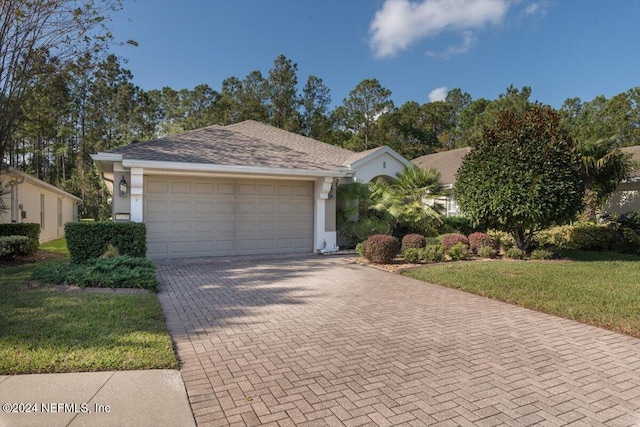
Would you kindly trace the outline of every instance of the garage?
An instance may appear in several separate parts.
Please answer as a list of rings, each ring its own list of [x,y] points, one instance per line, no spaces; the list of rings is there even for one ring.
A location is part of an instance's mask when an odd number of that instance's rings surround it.
[[[312,181],[216,178],[199,178],[144,175],[143,189],[144,221],[147,225],[148,256],[157,259],[164,258],[304,252],[312,252],[314,219],[313,198],[314,185]]]

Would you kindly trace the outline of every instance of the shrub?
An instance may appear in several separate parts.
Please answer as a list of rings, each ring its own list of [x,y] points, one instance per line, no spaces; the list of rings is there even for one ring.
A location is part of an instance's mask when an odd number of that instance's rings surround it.
[[[505,258],[514,259],[524,259],[526,255],[524,251],[520,249],[515,247],[511,247],[504,252],[504,256]]]
[[[402,243],[401,247],[403,254],[406,249],[413,248],[422,248],[426,246],[426,241],[425,237],[419,234],[406,234],[402,239]]]
[[[533,251],[532,251],[530,255],[530,258],[534,260],[547,260],[552,259],[555,257],[555,253],[553,251],[546,249],[538,249]]]
[[[573,249],[571,242],[571,232],[574,226],[568,225],[556,226],[539,232],[534,238],[535,244],[539,247],[544,248],[553,247],[559,249]]]
[[[430,245],[441,245],[441,238],[438,236],[434,237],[426,237],[425,240],[425,246]]]
[[[478,230],[478,227],[475,227],[470,219],[462,216],[452,216],[448,217],[442,217],[442,224],[439,228],[440,234],[453,233],[457,233],[467,235],[473,232]]]
[[[441,236],[441,244],[446,248],[444,249],[450,250],[454,245],[458,243],[462,243],[468,246],[469,244],[469,240],[465,235],[456,233],[448,233],[450,234],[445,234]]]
[[[468,245],[467,245],[462,242],[458,242],[451,247],[448,252],[449,255],[453,261],[463,260],[469,258],[469,249]]]
[[[385,264],[390,263],[399,251],[400,247],[399,241],[394,237],[387,235],[373,235],[366,240],[365,247],[365,257],[370,261],[374,263],[380,263]]]
[[[28,254],[29,240],[28,236],[21,236],[0,236],[0,259],[4,259],[13,260],[17,256],[23,256]]]
[[[486,258],[496,258],[497,256],[497,250],[490,246],[482,246],[476,250],[479,257]]]
[[[365,257],[365,244],[366,243],[362,242],[356,245],[355,249],[359,256],[364,257]]]
[[[419,248],[406,248],[402,253],[403,257],[406,262],[416,264],[421,262],[424,257],[424,253],[423,249]]]
[[[512,236],[508,233],[503,231],[495,230],[490,230],[486,232],[493,240],[496,247],[505,250],[505,251],[515,246],[515,242]]]
[[[422,249],[422,253],[424,261],[431,262],[440,262],[444,260],[445,254],[445,248],[440,244],[428,244]]]
[[[82,265],[66,263],[62,264],[46,265],[35,268],[31,278],[41,283],[74,285],[81,287],[137,288],[157,291],[158,285],[155,275],[155,266],[149,259],[129,256],[119,256],[121,257],[91,259]]]
[[[71,262],[76,263],[83,263],[91,259],[98,258],[106,252],[109,244],[114,246],[120,254],[135,257],[146,257],[146,226],[142,223],[101,221],[99,222],[82,222],[68,223],[64,226]]]
[[[475,253],[481,248],[485,246],[495,247],[495,244],[493,238],[487,234],[482,232],[474,232],[468,236],[469,246],[471,251]]]
[[[35,223],[8,223],[6,224],[0,224],[0,236],[26,236],[28,239],[25,255],[30,255],[35,253],[39,246],[40,225]]]
[[[594,225],[584,225],[573,227],[570,232],[570,242],[572,249],[585,250],[591,250],[604,251],[614,249],[617,245],[619,241],[619,236],[616,230],[607,227]]]

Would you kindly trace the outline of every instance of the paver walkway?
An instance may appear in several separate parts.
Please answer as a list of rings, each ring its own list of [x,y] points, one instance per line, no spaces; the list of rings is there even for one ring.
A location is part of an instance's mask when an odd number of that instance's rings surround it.
[[[181,369],[197,425],[332,425],[479,425],[579,425],[640,426],[640,340],[627,336],[373,269],[336,257],[307,256],[268,260],[199,259],[159,263],[159,274],[164,286],[159,295],[183,365]]]

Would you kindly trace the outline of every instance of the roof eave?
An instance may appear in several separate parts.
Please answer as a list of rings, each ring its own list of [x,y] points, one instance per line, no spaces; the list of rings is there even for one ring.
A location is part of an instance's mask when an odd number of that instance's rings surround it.
[[[278,176],[313,177],[313,178],[324,177],[333,177],[337,178],[350,176],[353,172],[341,170],[315,170],[263,167],[251,166],[225,165],[202,163],[172,162],[131,159],[122,159],[122,166],[130,168],[137,168],[161,170],[165,170],[229,174],[269,175]],[[94,158],[94,160],[104,160],[98,159]]]

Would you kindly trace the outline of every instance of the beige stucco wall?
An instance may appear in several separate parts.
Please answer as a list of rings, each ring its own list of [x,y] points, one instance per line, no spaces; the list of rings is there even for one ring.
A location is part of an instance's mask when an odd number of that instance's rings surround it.
[[[604,211],[611,213],[626,213],[632,211],[640,211],[640,182],[621,183],[606,205]]]
[[[31,182],[15,179],[11,176],[3,175],[4,185],[11,179],[17,183],[6,188],[7,194],[3,197],[7,211],[0,216],[0,223],[36,223],[41,225],[40,240],[41,244],[64,236],[64,224],[76,220],[77,212],[77,201],[69,196],[35,184]]]

